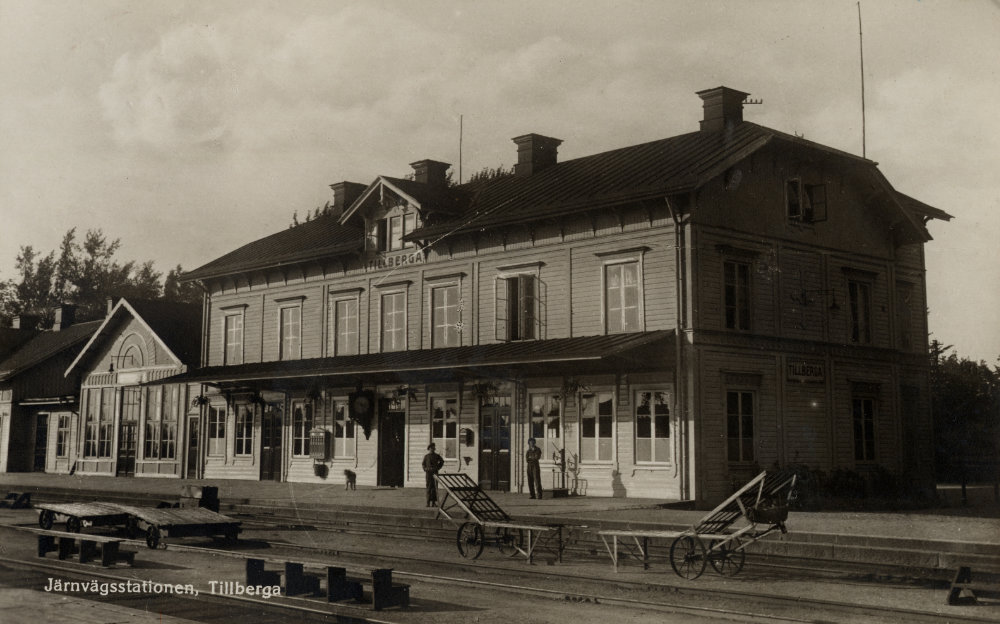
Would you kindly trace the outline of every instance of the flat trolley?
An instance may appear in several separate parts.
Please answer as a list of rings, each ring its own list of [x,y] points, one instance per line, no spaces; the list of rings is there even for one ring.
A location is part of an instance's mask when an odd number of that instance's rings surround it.
[[[437,511],[438,515],[457,523],[462,520],[457,532],[456,541],[459,554],[464,557],[474,559],[479,557],[487,544],[493,546],[500,554],[512,557],[522,555],[531,563],[537,548],[546,546],[561,563],[564,546],[564,524],[529,524],[515,521],[486,494],[479,485],[463,472],[436,475],[438,487],[446,492]],[[456,518],[460,511],[465,518]]]
[[[85,503],[36,503],[32,506],[39,511],[38,524],[44,530],[50,530],[55,522],[65,522],[65,531],[78,534],[84,526],[115,526],[127,524],[128,514],[117,503],[87,502]]]
[[[727,576],[738,574],[742,569],[745,559],[745,547],[776,531],[786,532],[785,522],[788,514],[788,505],[795,497],[796,475],[790,471],[763,471],[702,519],[700,523],[680,533],[674,540],[670,548],[670,564],[678,575],[687,579],[697,579],[709,564],[720,574]]]

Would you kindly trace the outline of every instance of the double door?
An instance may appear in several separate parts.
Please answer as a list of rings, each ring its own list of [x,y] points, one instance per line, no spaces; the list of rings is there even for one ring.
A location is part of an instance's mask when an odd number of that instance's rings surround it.
[[[121,393],[121,402],[120,419],[118,435],[118,450],[116,466],[116,475],[129,477],[135,475],[137,449],[138,427],[141,409],[141,389],[137,387],[124,387]]]
[[[480,407],[479,483],[483,489],[498,491],[510,491],[511,462],[510,457],[510,433],[511,399],[510,395],[501,395],[483,401]]]
[[[282,433],[282,409],[278,406],[270,404],[264,408],[261,423],[261,457],[260,480],[281,481]]]

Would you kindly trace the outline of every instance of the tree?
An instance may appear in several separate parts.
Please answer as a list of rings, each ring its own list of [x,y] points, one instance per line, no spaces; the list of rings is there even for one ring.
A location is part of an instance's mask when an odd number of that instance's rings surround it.
[[[177,265],[176,267],[168,272],[164,281],[163,294],[164,300],[177,302],[197,304],[201,302],[202,296],[201,292],[195,284],[191,282],[182,283],[179,278],[183,273],[181,265]]]
[[[20,280],[14,287],[16,303],[13,307],[16,314],[25,314],[36,315],[45,320],[49,319],[53,302],[52,287],[56,264],[54,252],[50,252],[47,256],[41,257],[30,245],[20,247],[20,252],[16,259],[16,267],[20,275]]]

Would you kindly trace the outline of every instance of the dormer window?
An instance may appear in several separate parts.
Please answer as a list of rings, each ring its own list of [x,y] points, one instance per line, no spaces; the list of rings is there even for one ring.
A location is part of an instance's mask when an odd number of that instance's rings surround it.
[[[416,212],[408,211],[400,214],[392,215],[376,221],[372,236],[375,240],[377,252],[390,252],[413,248],[415,243],[403,241],[403,237],[417,228]]]
[[[804,223],[810,223],[826,220],[827,201],[825,184],[807,184],[797,177],[786,181],[785,190],[786,216],[789,220]]]

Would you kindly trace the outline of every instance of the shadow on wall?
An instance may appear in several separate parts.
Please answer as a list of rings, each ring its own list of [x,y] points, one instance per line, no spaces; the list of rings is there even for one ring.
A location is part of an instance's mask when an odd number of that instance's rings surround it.
[[[612,470],[612,481],[611,485],[612,489],[612,497],[618,498],[619,497],[625,497],[627,493],[621,478],[621,473],[617,470]]]

